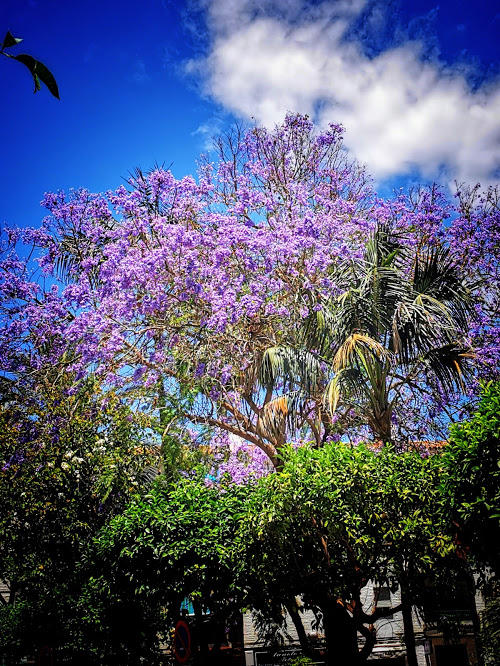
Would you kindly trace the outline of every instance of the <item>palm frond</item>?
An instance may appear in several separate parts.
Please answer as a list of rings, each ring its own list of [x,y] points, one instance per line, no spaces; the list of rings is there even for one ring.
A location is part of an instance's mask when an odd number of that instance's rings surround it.
[[[437,346],[456,337],[457,331],[452,317],[446,305],[425,297],[418,296],[415,300],[399,303],[395,311],[393,320],[389,347],[394,351],[403,367],[409,367],[418,357]]]
[[[145,487],[150,487],[158,477],[160,473],[158,466],[154,465],[149,465],[143,469],[140,473],[140,479],[142,483],[143,483]]]
[[[164,170],[166,165],[155,163],[151,168],[144,172],[141,167],[135,167],[127,182],[140,196],[140,203],[144,210],[151,216],[163,216],[169,219],[169,205],[163,201],[159,193],[155,194],[150,182],[150,175],[157,171]]]
[[[363,377],[361,371],[356,368],[345,368],[335,374],[328,384],[323,396],[323,402],[330,412],[333,417],[341,400],[349,402],[362,400],[365,394]]]
[[[474,355],[471,349],[452,343],[429,350],[422,359],[422,364],[425,372],[430,375],[436,378],[446,394],[452,394],[456,391],[462,391],[466,382],[469,380],[471,373],[468,362]]]
[[[478,286],[468,284],[460,273],[459,269],[454,263],[448,248],[437,246],[429,249],[425,254],[420,254],[416,257],[413,274],[412,287],[415,294],[425,297],[435,303],[441,303],[446,307],[457,327],[464,329],[474,312],[474,304],[472,296],[472,288]]]
[[[16,379],[5,376],[0,376],[0,401],[2,405],[5,405],[11,401],[16,400],[19,394],[18,389],[18,383]]]
[[[276,398],[267,403],[263,408],[260,417],[259,427],[263,434],[269,434],[274,437],[284,434],[287,429],[293,431],[299,428],[307,413],[310,402],[310,396],[302,391],[295,391]]]
[[[332,343],[332,331],[334,331],[337,324],[337,319],[333,308],[328,304],[317,310],[314,309],[314,300],[309,303],[312,311],[305,321],[304,325],[300,334],[301,343],[307,348],[316,350],[319,356],[326,358],[330,355]]]
[[[361,333],[352,333],[339,348],[335,355],[332,365],[333,371],[336,373],[351,366],[356,356],[365,358],[367,354],[382,361],[389,357],[390,353],[380,342],[368,336]]]
[[[77,280],[81,275],[83,271],[83,260],[98,256],[98,252],[97,248],[84,234],[69,229],[62,237],[59,243],[58,250],[58,255],[54,262],[55,275],[64,282],[71,282]],[[92,286],[97,286],[98,282],[98,266],[94,266],[87,274],[90,282]]]
[[[319,388],[323,374],[319,359],[312,353],[307,350],[281,346],[268,348],[264,353],[259,374],[259,381],[265,388],[273,390],[279,380],[282,380],[284,390],[291,391],[298,385],[309,394],[315,393]]]
[[[85,272],[93,288],[99,284],[99,266],[104,256],[104,249],[109,240],[104,236],[97,241],[88,237],[78,226],[71,226],[63,229],[56,241],[57,245],[57,255],[54,262],[55,274],[63,281],[68,282],[77,280],[83,273],[83,262],[87,259],[95,259],[94,265]],[[116,228],[117,221],[111,218],[107,220],[100,219],[99,224],[104,230],[109,232]]]
[[[364,260],[367,265],[372,266],[389,268],[390,267],[399,267],[407,251],[402,235],[396,233],[390,224],[379,224],[374,231],[366,245],[364,253]]]
[[[363,278],[360,287],[362,291],[364,303],[361,309],[364,330],[374,337],[382,336],[391,329],[393,317],[398,304],[407,297],[408,287],[402,272],[407,258],[408,248],[403,242],[403,237],[394,233],[389,225],[379,225],[367,245],[364,253]]]
[[[380,226],[368,241],[362,261],[355,263],[348,261],[339,261],[331,270],[331,278],[340,290],[340,294],[330,301],[321,303],[321,309],[316,322],[310,320],[307,339],[326,356],[328,351],[325,345],[325,340],[331,349],[337,349],[354,331],[361,331],[375,339],[386,334],[392,327],[393,316],[399,302],[408,298],[409,287],[401,274],[407,251],[400,238],[394,235],[390,229]]]

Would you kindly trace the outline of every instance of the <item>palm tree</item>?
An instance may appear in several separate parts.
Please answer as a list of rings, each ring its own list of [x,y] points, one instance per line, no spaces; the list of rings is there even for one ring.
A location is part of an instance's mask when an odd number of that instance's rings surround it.
[[[258,374],[261,386],[280,394],[266,405],[266,422],[268,429],[284,428],[285,421],[291,430],[307,416],[308,424],[319,446],[332,431],[332,417],[353,416],[370,428],[375,441],[380,443],[393,441],[392,418],[403,403],[404,396],[412,395],[414,399],[438,391],[446,397],[463,390],[470,371],[467,361],[474,355],[466,341],[468,327],[473,314],[472,285],[461,276],[447,249],[440,244],[413,246],[405,236],[396,234],[388,226],[379,226],[370,238],[359,261],[341,260],[331,270],[329,275],[337,290],[336,295],[328,300],[309,290],[304,292],[303,298],[312,313],[306,320],[297,345],[271,347],[264,353]]]

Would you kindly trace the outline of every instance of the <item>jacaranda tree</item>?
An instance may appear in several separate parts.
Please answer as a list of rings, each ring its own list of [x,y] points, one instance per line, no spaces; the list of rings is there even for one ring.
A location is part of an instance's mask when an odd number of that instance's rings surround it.
[[[146,392],[151,410],[164,411],[166,394],[188,425],[207,426],[258,446],[276,466],[280,449],[289,441],[314,440],[317,445],[340,438],[404,441],[445,436],[447,425],[467,407],[464,399],[477,390],[467,377],[493,374],[497,368],[498,292],[495,280],[498,263],[498,208],[493,189],[482,198],[463,187],[455,207],[434,187],[380,201],[368,185],[364,170],[346,158],[339,125],[317,134],[307,117],[290,115],[273,132],[262,128],[231,132],[217,142],[216,160],[202,159],[198,182],[189,176],[178,181],[167,171],[137,172],[126,187],[100,196],[84,190],[46,195],[44,204],[50,212],[41,229],[25,232],[25,240],[45,250],[40,260],[43,271],[64,283],[48,295],[32,294],[22,281],[8,286],[13,296],[17,287],[27,302],[3,331],[4,345],[16,336],[22,345],[49,337],[61,340],[53,361],[58,364],[66,345],[75,350],[69,367],[81,377],[91,370],[106,382]],[[483,247],[477,262],[470,261],[470,247]]]

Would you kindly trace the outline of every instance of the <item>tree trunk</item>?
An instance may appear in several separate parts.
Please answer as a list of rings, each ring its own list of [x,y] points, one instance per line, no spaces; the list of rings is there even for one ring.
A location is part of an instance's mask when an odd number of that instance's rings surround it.
[[[311,652],[307,635],[304,628],[297,605],[296,601],[294,600],[286,604],[286,608],[294,624],[299,640],[302,651],[304,655],[309,656]]]
[[[323,613],[323,625],[327,648],[327,653],[326,662],[327,666],[357,666],[359,663],[359,654],[357,642],[357,634],[355,624],[353,619],[342,605],[336,601],[331,601],[330,603],[322,605],[321,609]]]
[[[193,606],[196,623],[196,631],[194,635],[196,645],[201,663],[206,663],[209,655],[208,644],[204,619],[201,607],[199,603],[193,600]]]
[[[369,627],[362,624],[358,626],[358,630],[365,638],[365,644],[359,652],[359,661],[361,665],[366,662],[371,654],[376,643],[376,631],[373,625]]]
[[[415,637],[412,616],[412,606],[405,591],[401,587],[401,594],[402,610],[404,634],[404,640],[406,648],[408,666],[418,666],[415,644]]]
[[[481,637],[481,628],[479,618],[476,607],[474,594],[471,592],[471,610],[475,643],[476,654],[477,662],[477,666],[484,666],[485,663],[483,647]]]

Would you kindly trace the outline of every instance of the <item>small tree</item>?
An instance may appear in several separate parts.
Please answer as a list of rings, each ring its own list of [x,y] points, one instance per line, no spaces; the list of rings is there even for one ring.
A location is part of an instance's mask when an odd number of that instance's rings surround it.
[[[397,611],[410,612],[415,605],[425,614],[432,614],[436,599],[422,593],[432,582],[432,594],[448,589],[451,580],[469,569],[447,520],[446,509],[447,496],[439,489],[444,467],[438,458],[423,459],[417,452],[398,454],[389,446],[377,454],[363,445],[353,449],[340,443],[317,450],[304,448],[288,452],[282,471],[263,480],[252,495],[250,512],[243,524],[247,549],[242,558],[264,590],[269,589],[284,606],[298,594],[306,605],[320,613],[330,651],[329,662],[362,663],[369,655],[375,642],[374,622]],[[369,582],[388,586],[394,591],[401,589],[401,604],[390,609],[363,607],[363,590]],[[409,660],[416,660],[413,633],[406,636]],[[364,646],[358,654],[356,634],[358,630],[366,640]],[[260,600],[260,610],[266,611],[264,595]]]
[[[85,640],[99,660],[112,664],[132,663],[144,657],[152,664],[158,657],[158,638],[167,636],[168,628],[178,620],[182,601],[187,598],[193,602],[198,632],[193,637],[201,656],[206,653],[208,640],[203,639],[203,612],[210,612],[212,626],[227,627],[244,604],[244,594],[240,575],[244,565],[235,559],[235,536],[238,530],[248,489],[243,486],[220,487],[208,485],[204,480],[184,478],[171,485],[160,479],[146,496],[133,502],[123,513],[112,520],[96,539],[87,561],[87,570],[91,576],[88,588],[92,593],[89,605],[85,594],[86,620],[83,629]],[[210,642],[217,643],[217,635]]]
[[[404,443],[404,428],[399,427],[402,415],[418,401],[430,403],[432,394],[441,396],[443,401],[464,389],[464,381],[469,373],[466,361],[473,356],[466,338],[472,314],[472,290],[455,265],[450,252],[438,243],[425,245],[394,229],[378,226],[358,259],[340,259],[328,272],[337,293],[328,299],[312,290],[303,295],[312,301],[311,314],[305,321],[298,347],[275,347],[265,351],[261,372],[264,386],[270,391],[281,390],[282,395],[268,406],[268,419],[276,427],[283,423],[283,402],[289,424],[299,425],[308,411],[317,446],[345,427],[346,417],[368,425],[375,440],[381,443],[393,441],[393,432],[396,426],[396,440],[400,446]],[[340,422],[335,425],[337,408],[340,413]],[[325,413],[325,403],[331,414]]]

